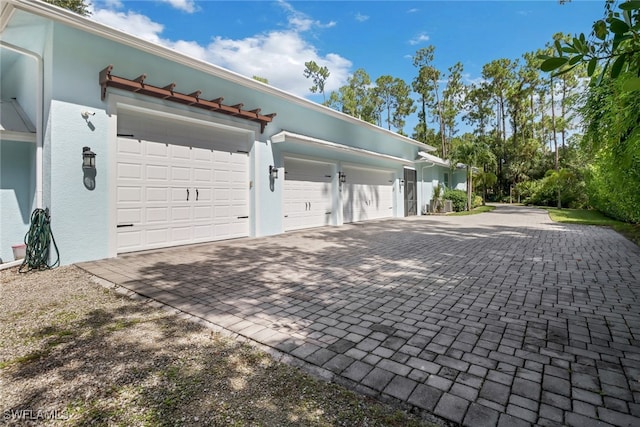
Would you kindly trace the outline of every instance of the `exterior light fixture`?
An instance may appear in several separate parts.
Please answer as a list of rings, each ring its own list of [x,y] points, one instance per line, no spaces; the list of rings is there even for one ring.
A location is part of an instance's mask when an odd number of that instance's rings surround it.
[[[90,148],[91,147],[85,146],[82,151],[83,163],[83,169],[94,169],[95,171],[95,161],[96,153],[92,152]]]
[[[82,157],[83,183],[86,188],[91,191],[95,190],[96,184],[96,166],[95,161],[96,153],[91,151],[90,147],[85,146],[82,150]]]
[[[340,171],[341,172],[338,172],[339,181],[341,184],[346,182],[346,175],[345,173]]]
[[[270,165],[269,168],[269,175],[270,179],[274,180],[278,178],[278,168],[272,165]]]

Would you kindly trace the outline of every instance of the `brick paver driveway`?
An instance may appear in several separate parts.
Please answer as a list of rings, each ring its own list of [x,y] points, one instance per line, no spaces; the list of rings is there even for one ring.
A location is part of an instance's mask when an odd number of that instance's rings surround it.
[[[364,393],[402,402],[457,423],[473,426],[490,425],[640,425],[640,248],[607,228],[553,224],[543,210],[502,206],[492,213],[465,217],[418,217],[312,230],[258,239],[245,239],[128,255],[80,265],[96,275],[191,314],[285,354],[286,361]]]

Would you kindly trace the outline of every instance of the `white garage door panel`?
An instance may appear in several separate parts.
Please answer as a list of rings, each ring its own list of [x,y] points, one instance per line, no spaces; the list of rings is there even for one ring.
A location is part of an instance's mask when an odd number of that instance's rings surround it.
[[[138,180],[142,178],[142,168],[139,164],[127,163],[122,163],[118,165],[118,176],[124,179],[138,179]]]
[[[249,214],[248,155],[243,153],[233,153],[216,151],[209,148],[200,148],[124,138],[119,138],[117,153],[118,158],[116,195],[117,199],[118,252],[126,252],[177,245],[249,236]]]
[[[344,170],[346,174],[346,182],[343,186],[343,219],[345,223],[374,219],[388,218],[393,216],[393,175],[389,172],[375,171],[357,168],[351,168],[345,167]]]
[[[125,202],[123,203],[130,202],[139,203],[141,200],[142,189],[138,187],[118,187],[117,192],[118,202]]]
[[[284,227],[285,231],[329,225],[331,223],[333,167],[331,164],[293,159],[285,159],[284,204]]]
[[[177,167],[175,166],[171,168],[171,176],[172,184],[175,185],[180,183],[184,183],[189,184],[191,181],[191,168],[187,167]]]
[[[169,220],[168,207],[148,207],[145,209],[146,215],[146,224],[160,223],[164,223]],[[131,222],[135,223],[140,221],[123,221],[126,222]],[[140,211],[143,209],[137,209]]]
[[[166,182],[168,178],[169,169],[167,166],[151,165],[147,165],[146,169],[146,173],[147,181],[151,181],[155,180],[159,181]],[[142,178],[141,174],[134,178]]]

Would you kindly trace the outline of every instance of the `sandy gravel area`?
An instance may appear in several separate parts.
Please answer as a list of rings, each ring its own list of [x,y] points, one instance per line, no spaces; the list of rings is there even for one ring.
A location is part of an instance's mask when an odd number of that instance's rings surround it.
[[[320,381],[292,367],[276,361],[269,355],[249,345],[221,335],[150,304],[123,296],[96,283],[91,276],[76,267],[71,266],[21,275],[13,269],[0,272],[0,401],[1,408],[0,424],[11,425],[166,425],[263,425],[267,426],[284,425],[327,426],[332,425],[392,426],[429,425],[418,416],[353,393],[337,385]]]

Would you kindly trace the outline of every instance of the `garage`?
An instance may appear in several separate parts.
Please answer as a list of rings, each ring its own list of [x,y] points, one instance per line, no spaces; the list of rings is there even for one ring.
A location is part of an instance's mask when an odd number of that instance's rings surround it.
[[[181,132],[153,119],[131,116],[124,119],[117,138],[116,201],[117,235],[117,252],[120,253],[248,236],[250,231],[249,214],[249,156],[244,148],[233,143],[233,135],[190,127],[188,132]],[[132,134],[123,135],[121,128],[125,128]]]
[[[343,218],[344,223],[393,217],[393,183],[394,177],[392,172],[369,169],[363,167],[346,166],[342,169],[346,177],[345,182],[342,186]]]
[[[332,224],[333,196],[332,190],[335,166],[329,163],[291,158],[284,158],[285,174],[283,194],[284,206],[284,227],[285,231],[324,226]]]

